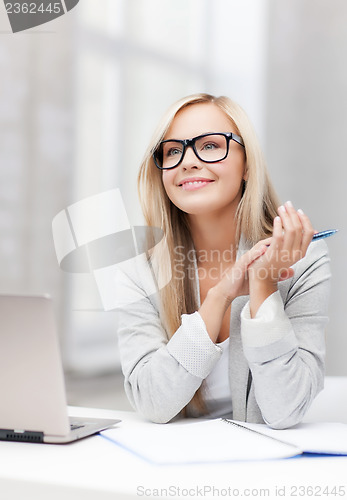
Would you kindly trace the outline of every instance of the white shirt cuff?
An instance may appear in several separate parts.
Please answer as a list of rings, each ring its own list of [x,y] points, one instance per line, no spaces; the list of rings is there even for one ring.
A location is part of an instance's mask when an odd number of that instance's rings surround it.
[[[292,325],[284,310],[283,302],[279,291],[276,291],[267,298],[258,309],[255,318],[251,318],[249,304],[249,300],[241,312],[241,332],[243,344],[248,347],[262,347],[273,343],[283,338],[292,331]]]
[[[182,314],[182,323],[181,325],[167,344],[168,351],[188,372],[203,379],[210,373],[222,354],[222,349],[214,344],[209,336],[204,322],[197,310],[194,314]]]

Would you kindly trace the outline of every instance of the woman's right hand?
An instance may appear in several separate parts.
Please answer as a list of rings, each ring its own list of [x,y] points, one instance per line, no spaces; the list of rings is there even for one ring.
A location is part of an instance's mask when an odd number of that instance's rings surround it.
[[[266,251],[271,241],[271,237],[260,241],[253,246],[250,250],[245,253],[231,266],[227,268],[218,284],[214,287],[225,299],[227,304],[230,304],[236,297],[249,294],[249,288],[247,271],[249,266],[256,260],[262,256]]]

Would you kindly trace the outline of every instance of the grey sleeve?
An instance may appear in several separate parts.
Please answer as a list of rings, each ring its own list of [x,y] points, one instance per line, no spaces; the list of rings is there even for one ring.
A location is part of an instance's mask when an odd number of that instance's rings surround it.
[[[279,292],[275,293],[264,302],[255,318],[250,320],[248,303],[242,312],[241,319],[241,330],[244,352],[252,373],[256,399],[266,423],[276,429],[288,428],[300,422],[315,397],[323,387],[324,379],[325,344],[325,328],[328,321],[328,302],[330,287],[330,271],[327,247],[324,242],[314,242],[309,248],[307,255],[294,266],[295,274],[289,283],[283,282]]]
[[[125,379],[125,391],[133,407],[149,420],[159,423],[164,423],[169,421],[173,418],[189,403],[204,379],[212,369],[221,356],[221,349],[212,342],[207,332],[203,321],[198,312],[187,315],[182,315],[182,324],[169,341],[160,320],[158,312],[151,299],[142,288],[131,279],[124,276],[123,282],[127,288],[131,290],[133,300],[131,304],[117,309],[117,323],[118,339],[122,368]]]

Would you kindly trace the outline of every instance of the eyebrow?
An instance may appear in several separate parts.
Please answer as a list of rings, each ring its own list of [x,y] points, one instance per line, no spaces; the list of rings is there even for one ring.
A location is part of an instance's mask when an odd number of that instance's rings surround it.
[[[208,134],[229,133],[228,132],[224,132],[208,131],[209,132],[205,132],[199,133],[199,134],[189,138],[188,139],[192,139],[196,137],[199,137]],[[171,140],[176,141],[174,140],[178,141],[187,139],[186,136],[184,139],[179,139],[176,137],[172,137],[174,138],[167,138],[162,140],[161,142],[165,141],[169,141]]]

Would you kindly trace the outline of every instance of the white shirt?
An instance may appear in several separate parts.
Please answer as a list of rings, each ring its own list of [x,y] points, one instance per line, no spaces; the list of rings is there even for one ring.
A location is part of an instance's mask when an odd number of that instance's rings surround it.
[[[206,378],[203,385],[204,393],[204,401],[207,407],[209,414],[209,418],[215,418],[232,416],[232,405],[229,380],[229,347],[230,339],[228,338],[220,343],[215,344],[222,349],[222,354],[219,360],[208,376]]]
[[[229,337],[224,341],[216,344],[222,351],[222,355],[203,383],[204,393],[204,399],[209,413],[208,418],[216,418],[232,416],[232,404],[230,392],[229,373]],[[283,303],[278,291],[268,297],[259,308],[254,319],[250,318],[249,303],[248,301],[241,314],[242,321],[248,325],[247,336],[247,341],[249,345],[261,345],[265,341],[258,333],[256,327],[259,323],[268,321],[275,318],[279,321],[284,313],[283,308]],[[268,336],[272,342],[276,341],[282,332],[275,329],[272,332],[270,328]]]

